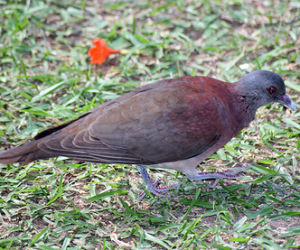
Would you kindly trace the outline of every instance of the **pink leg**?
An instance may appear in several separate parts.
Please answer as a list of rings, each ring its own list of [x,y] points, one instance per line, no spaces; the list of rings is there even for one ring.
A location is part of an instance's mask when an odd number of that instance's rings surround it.
[[[158,187],[159,184],[157,179],[153,184],[147,172],[147,170],[146,168],[142,166],[138,166],[138,169],[142,176],[146,184],[146,186],[147,190],[156,195],[160,197],[165,197],[167,192],[171,189],[170,188],[178,186],[180,184],[174,184],[170,186],[160,187]],[[145,195],[146,194],[145,191],[144,191],[139,194],[139,199],[142,199]]]

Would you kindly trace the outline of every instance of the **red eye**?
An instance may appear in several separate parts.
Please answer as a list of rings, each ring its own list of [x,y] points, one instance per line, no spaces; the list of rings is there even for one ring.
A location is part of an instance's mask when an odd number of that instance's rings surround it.
[[[271,95],[276,94],[277,90],[277,88],[273,86],[270,87],[266,89],[268,90],[268,91]]]

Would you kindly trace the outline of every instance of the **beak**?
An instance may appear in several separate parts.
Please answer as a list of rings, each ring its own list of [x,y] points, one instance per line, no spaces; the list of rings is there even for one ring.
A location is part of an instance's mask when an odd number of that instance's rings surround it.
[[[290,108],[295,111],[297,109],[297,105],[296,107],[295,103],[292,102],[287,94],[283,94],[285,95],[278,96],[278,102],[289,108]]]

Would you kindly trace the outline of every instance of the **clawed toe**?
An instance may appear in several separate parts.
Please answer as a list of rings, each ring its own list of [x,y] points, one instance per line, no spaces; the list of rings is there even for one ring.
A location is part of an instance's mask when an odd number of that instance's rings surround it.
[[[152,193],[160,197],[164,198],[165,196],[169,196],[168,191],[172,188],[178,187],[179,183],[170,185],[170,186],[159,187],[159,183],[157,179],[154,183],[148,186],[147,185],[147,190]],[[140,193],[138,197],[140,200],[143,199],[146,194],[146,192],[144,191]]]
[[[247,164],[249,165],[238,168],[222,172],[216,172],[202,173],[198,173],[194,176],[188,178],[192,181],[197,181],[202,180],[215,179],[214,183],[211,185],[209,186],[213,188],[216,186],[220,179],[232,179],[239,178],[240,176],[239,174],[247,169],[251,168],[252,166],[251,164]]]

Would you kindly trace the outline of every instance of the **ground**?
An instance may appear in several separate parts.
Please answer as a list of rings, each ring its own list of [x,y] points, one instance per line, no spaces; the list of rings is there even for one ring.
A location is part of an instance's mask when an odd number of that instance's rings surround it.
[[[0,150],[23,144],[46,127],[57,125],[76,117],[97,105],[129,91],[142,84],[159,79],[188,75],[205,75],[232,82],[241,78],[245,73],[258,69],[271,70],[281,75],[285,81],[288,95],[300,107],[299,69],[300,55],[300,7],[298,1],[204,1],[137,1],[83,1],[34,0],[30,1],[0,1]],[[76,162],[62,157],[21,166],[17,164],[0,166],[0,247],[6,249],[203,249],[300,249],[300,200],[299,184],[300,138],[299,111],[292,111],[278,104],[273,104],[259,109],[253,122],[226,145],[199,166],[199,171],[225,170],[251,162],[254,166],[237,180],[224,180],[213,189],[209,188],[210,181],[193,183],[175,171],[153,170],[150,175],[164,184],[182,183],[166,200],[147,194],[142,201],[137,198],[145,186],[135,166],[99,164]],[[87,53],[95,37],[103,37],[111,48],[123,50],[121,55],[112,55],[103,65],[91,65]]]

